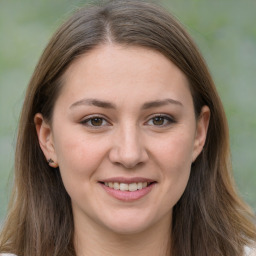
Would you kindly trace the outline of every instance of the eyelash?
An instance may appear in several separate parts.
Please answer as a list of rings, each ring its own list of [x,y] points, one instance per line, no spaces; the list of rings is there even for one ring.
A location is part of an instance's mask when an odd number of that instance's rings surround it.
[[[159,127],[163,127],[168,126],[174,123],[176,123],[175,119],[172,117],[168,115],[158,114],[154,116],[149,119],[149,120],[145,123],[150,125],[152,126]],[[163,119],[161,120],[165,123],[163,124],[149,124],[149,122],[154,122],[154,118],[155,119],[158,118]]]
[[[98,116],[91,116],[87,118],[86,119],[81,121],[81,125],[82,124],[86,126],[96,128],[96,129],[106,125],[108,126],[111,124],[106,120],[107,119],[103,117],[96,115]],[[105,124],[101,125],[103,124],[99,125],[93,125],[92,123],[93,119],[95,121],[96,119],[100,120]]]
[[[157,114],[157,115],[150,117],[150,119],[144,124],[151,126],[159,127],[163,127],[176,123],[175,119],[169,115]],[[109,126],[111,125],[104,117],[100,116],[96,115],[98,116],[93,116],[89,117],[84,120],[81,121],[81,124],[86,126],[94,128],[94,129],[98,129],[102,127]],[[162,119],[160,120],[164,122],[163,124],[153,124],[155,123],[150,124],[150,122],[154,122],[154,118],[156,122],[156,118]],[[93,120],[97,122],[98,121],[100,121],[99,125],[93,125],[92,122]]]

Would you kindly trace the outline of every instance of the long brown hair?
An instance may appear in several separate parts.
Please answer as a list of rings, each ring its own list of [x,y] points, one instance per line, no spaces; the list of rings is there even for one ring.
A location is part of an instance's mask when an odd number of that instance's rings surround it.
[[[20,256],[60,256],[76,255],[73,244],[73,238],[74,232],[71,200],[63,185],[58,168],[52,169],[47,163],[39,145],[33,119],[36,113],[40,112],[50,123],[55,102],[60,92],[63,82],[63,74],[76,58],[91,50],[98,45],[110,43],[146,47],[160,52],[176,65],[187,77],[189,81],[196,115],[200,114],[202,106],[206,105],[210,108],[211,116],[208,133],[204,149],[192,166],[190,179],[183,195],[174,207],[172,229],[170,233],[172,244],[170,254],[182,256],[241,256],[245,245],[256,240],[256,231],[253,222],[254,217],[249,210],[236,194],[231,174],[228,127],[222,105],[206,65],[203,59],[192,40],[182,27],[171,15],[161,8],[153,4],[140,1],[125,1],[119,0],[80,9],[65,23],[57,31],[46,48],[35,70],[28,87],[20,119],[15,162],[15,181],[12,198],[9,208],[9,213],[0,237],[0,251],[14,253]]]

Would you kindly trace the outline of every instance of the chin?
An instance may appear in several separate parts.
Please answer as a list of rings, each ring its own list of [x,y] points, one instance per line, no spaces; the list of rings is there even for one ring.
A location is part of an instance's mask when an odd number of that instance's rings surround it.
[[[146,231],[149,227],[148,226],[144,224],[145,225],[138,223],[129,223],[125,224],[122,224],[108,225],[108,229],[112,232],[119,235],[132,235],[142,233]]]
[[[144,216],[141,214],[121,214],[118,216],[112,216],[112,217],[108,222],[105,218],[105,224],[104,222],[105,227],[106,227],[114,233],[122,235],[129,235],[136,234],[144,232],[154,226],[158,221],[157,219],[153,218],[151,217],[153,216]]]

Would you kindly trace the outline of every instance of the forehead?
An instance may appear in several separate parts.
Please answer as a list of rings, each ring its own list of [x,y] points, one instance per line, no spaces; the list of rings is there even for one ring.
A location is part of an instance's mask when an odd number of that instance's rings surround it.
[[[72,63],[64,75],[64,85],[61,94],[68,94],[70,99],[71,98],[88,97],[96,98],[101,97],[107,98],[111,101],[127,101],[127,98],[134,101],[153,100],[158,97],[162,98],[167,96],[186,101],[192,101],[188,80],[181,70],[162,54],[156,51],[147,48],[131,46],[113,45],[101,45],[82,56]]]

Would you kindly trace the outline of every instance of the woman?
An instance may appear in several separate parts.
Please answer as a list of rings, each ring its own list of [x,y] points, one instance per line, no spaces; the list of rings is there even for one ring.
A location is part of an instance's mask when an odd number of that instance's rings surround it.
[[[175,19],[159,7],[140,1],[112,1],[105,4],[79,10],[58,30],[46,48],[36,68],[28,88],[22,112],[17,142],[15,184],[7,220],[1,234],[0,251],[21,256],[70,255],[169,255],[189,256],[194,255],[224,255],[237,256],[253,254],[253,245],[256,239],[254,217],[235,192],[230,173],[228,131],[225,115],[214,85],[203,59],[189,36]]]

